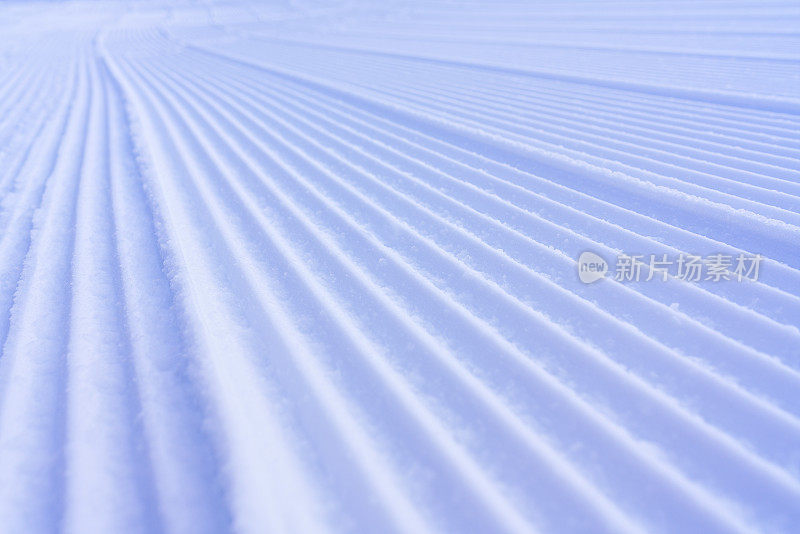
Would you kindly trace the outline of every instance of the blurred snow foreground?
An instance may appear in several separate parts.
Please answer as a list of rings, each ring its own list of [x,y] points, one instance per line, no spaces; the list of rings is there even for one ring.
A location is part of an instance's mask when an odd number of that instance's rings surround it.
[[[0,3],[0,530],[4,533],[208,533],[799,532],[800,508],[800,5],[754,1],[674,2],[7,2]]]

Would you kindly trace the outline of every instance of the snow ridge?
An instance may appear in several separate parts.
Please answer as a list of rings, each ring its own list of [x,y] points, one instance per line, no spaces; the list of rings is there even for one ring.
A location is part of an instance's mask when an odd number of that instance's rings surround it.
[[[3,3],[0,10],[0,201],[0,526],[7,532],[791,532],[800,521],[800,61],[796,29],[800,11],[793,2],[675,2],[336,3],[136,2]],[[580,283],[575,260],[587,249],[611,261],[620,254],[762,254],[758,281],[694,282],[684,280]]]

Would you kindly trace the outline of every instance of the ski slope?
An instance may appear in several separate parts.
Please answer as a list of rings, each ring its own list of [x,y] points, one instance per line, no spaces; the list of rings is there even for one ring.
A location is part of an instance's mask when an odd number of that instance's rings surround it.
[[[0,532],[167,533],[448,532],[641,533],[798,532],[800,516],[800,5],[791,1],[423,2],[82,1],[0,3]],[[757,281],[605,280],[587,285],[578,280],[576,259],[589,250],[611,262],[620,254],[763,255]]]

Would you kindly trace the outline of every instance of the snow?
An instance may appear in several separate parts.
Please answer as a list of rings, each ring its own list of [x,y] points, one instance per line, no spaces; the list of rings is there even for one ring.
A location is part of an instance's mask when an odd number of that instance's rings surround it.
[[[800,6],[790,1],[425,2],[418,0],[313,2],[75,0],[0,3],[0,532],[410,532],[796,532],[800,516]],[[758,280],[662,279],[647,257],[760,257]],[[642,255],[640,280],[615,279],[615,263],[623,255]],[[578,278],[579,257],[593,261],[592,277]]]

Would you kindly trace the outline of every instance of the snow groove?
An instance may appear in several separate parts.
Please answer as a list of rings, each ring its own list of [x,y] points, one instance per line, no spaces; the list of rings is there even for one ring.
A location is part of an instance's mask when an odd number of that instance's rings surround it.
[[[500,2],[274,3],[233,1],[129,3],[103,1],[0,4],[0,93],[0,530],[12,532],[793,532],[800,521],[800,158],[799,9],[792,2]],[[621,255],[763,255],[758,281],[661,280],[645,259],[637,282],[613,280],[616,257]],[[606,280],[584,285],[576,274],[577,257],[590,250],[611,263]]]

